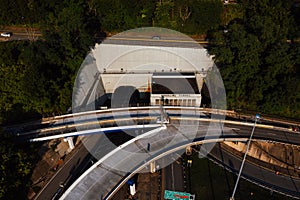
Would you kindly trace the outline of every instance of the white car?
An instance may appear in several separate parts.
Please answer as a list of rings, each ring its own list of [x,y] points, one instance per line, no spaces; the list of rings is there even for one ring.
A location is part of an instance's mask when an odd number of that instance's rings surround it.
[[[0,36],[5,37],[11,37],[13,35],[12,32],[5,32],[0,34],[2,35]]]
[[[160,36],[153,36],[152,39],[155,40],[160,40]]]

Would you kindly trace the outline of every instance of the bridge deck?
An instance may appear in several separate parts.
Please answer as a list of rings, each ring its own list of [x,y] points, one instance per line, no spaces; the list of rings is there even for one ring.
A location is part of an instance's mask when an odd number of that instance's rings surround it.
[[[178,121],[174,120],[164,128],[158,128],[143,135],[139,136],[116,148],[107,155],[101,159],[91,168],[87,171],[67,190],[61,199],[95,199],[108,198],[116,190],[131,176],[138,171],[143,170],[151,161],[155,160],[161,167],[166,161],[161,158],[181,149],[183,153],[185,147],[190,144],[213,143],[226,140],[229,141],[234,141],[238,140],[245,141],[247,140],[251,131],[251,126],[236,125],[230,124],[230,128],[226,125],[221,129],[220,123],[214,122],[215,123],[205,124],[193,121]],[[288,131],[281,131],[269,129],[265,127],[257,127],[254,136],[254,140],[268,140],[284,142],[291,142],[300,144],[300,138],[298,135]],[[298,189],[289,184],[291,180],[285,180],[284,177],[278,177],[280,185],[284,190],[289,190]],[[147,152],[148,144],[151,144],[151,150]],[[262,177],[265,182],[269,181],[267,177]],[[263,174],[256,174],[256,176],[263,176]]]

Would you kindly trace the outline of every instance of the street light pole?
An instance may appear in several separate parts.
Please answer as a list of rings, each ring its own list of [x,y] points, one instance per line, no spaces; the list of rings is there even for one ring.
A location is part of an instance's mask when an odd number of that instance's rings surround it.
[[[235,186],[231,197],[230,196],[230,200],[234,200],[234,197],[237,187],[241,174],[246,158],[247,154],[249,150],[251,141],[252,139],[256,124],[257,120],[261,117],[257,114],[255,117],[255,120],[253,128],[248,142],[247,145],[246,151],[243,158],[241,166],[239,172],[236,183],[235,182]]]

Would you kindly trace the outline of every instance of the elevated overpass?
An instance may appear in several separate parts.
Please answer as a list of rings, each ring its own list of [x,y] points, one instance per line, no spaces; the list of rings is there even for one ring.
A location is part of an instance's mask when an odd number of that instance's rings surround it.
[[[230,111],[198,108],[201,104],[201,91],[204,81],[208,88],[211,99],[212,107],[223,108],[225,99],[225,92],[223,82],[218,80],[216,70],[212,59],[203,48],[194,41],[190,40],[181,34],[160,30],[159,40],[153,39],[152,35],[147,35],[147,38],[139,38],[140,32],[135,32],[132,40],[132,32],[123,34],[107,40],[96,46],[86,58],[77,77],[73,93],[73,111],[78,113],[53,117],[31,127],[16,132],[16,139],[22,141],[41,141],[62,138],[68,138],[69,146],[73,148],[72,136],[102,135],[122,131],[132,134],[132,138],[125,143],[113,148],[105,146],[97,147],[98,139],[103,143],[112,141],[103,136],[95,140],[95,152],[100,159],[87,171],[65,192],[62,199],[109,199],[128,178],[146,168],[149,164],[154,162],[163,164],[166,156],[175,157],[173,153],[184,149],[188,146],[196,144],[207,144],[211,146],[217,142],[228,141],[247,141],[253,125],[252,116],[242,116],[242,121],[233,118],[237,113]],[[257,124],[253,140],[277,142],[299,145],[300,139],[297,133],[288,129],[289,125],[299,126],[298,122],[287,125],[278,121],[262,120],[261,124]],[[111,107],[130,106],[130,97],[124,105],[124,96],[135,97],[135,91],[140,92],[139,98],[151,91],[149,102],[153,105],[161,105],[163,97],[167,99],[169,105],[177,105],[163,107],[157,106],[113,109],[81,112],[85,110],[94,110],[96,105],[105,105],[106,100],[111,100]],[[281,185],[277,187],[298,192],[298,188],[282,180],[277,180]],[[124,86],[133,89],[130,94],[120,92]],[[168,88],[173,91],[161,90],[161,86]],[[178,84],[178,78],[185,83]],[[184,86],[178,91],[178,85]],[[194,107],[181,107],[190,105]],[[154,33],[151,28],[149,33]]]
[[[29,130],[19,130],[15,135],[18,140],[27,140],[32,142],[49,140],[53,139],[85,135],[97,133],[103,133],[115,131],[131,129],[154,128],[158,126],[158,118],[161,117],[161,108],[158,106],[148,106],[144,107],[117,108],[101,110],[90,111],[45,118],[42,122],[38,122]],[[211,119],[211,115],[220,116],[219,122],[222,123],[236,125],[253,126],[254,119],[254,115],[236,113],[235,111],[205,108],[170,106],[164,106],[164,111],[171,120],[179,120],[196,121],[204,123],[210,123],[217,119]],[[279,130],[290,130],[288,126],[300,126],[300,123],[280,120],[272,118],[262,118],[260,123],[256,126]],[[229,117],[232,120],[222,120]],[[26,128],[26,125],[22,124],[21,126]],[[9,127],[5,129],[13,129]],[[293,130],[291,133],[295,133]]]
[[[65,193],[61,199],[72,199],[76,198],[85,199],[108,199],[132,176],[146,167],[152,162],[158,163],[163,162],[163,158],[170,155],[191,145],[220,142],[225,141],[247,141],[251,131],[253,123],[240,122],[225,120],[223,128],[218,121],[208,121],[196,119],[189,117],[181,117],[170,117],[170,123],[157,128],[136,137],[111,151],[96,163],[79,178]],[[300,140],[299,134],[287,129],[266,125],[258,124],[253,139],[257,141],[269,141],[295,144],[300,145]],[[297,196],[298,186],[293,184],[296,182],[291,182],[289,178],[285,180],[286,177],[278,177],[278,189],[284,191],[297,191],[293,194]],[[223,130],[221,136],[217,133],[220,127]],[[151,144],[151,149],[157,149],[153,151],[148,149],[148,144]],[[268,178],[264,177],[264,182],[269,182]],[[194,133],[196,127],[198,130],[195,136]],[[200,123],[195,123],[196,120],[202,121]],[[138,155],[143,152],[143,156]],[[207,131],[210,134],[206,135]]]
[[[119,108],[103,110],[91,111],[55,117],[47,119],[50,126],[37,130],[33,130],[19,134],[18,138],[31,141],[41,141],[59,138],[70,137],[82,135],[110,133],[116,131],[136,130],[137,134],[132,139],[121,145],[113,149],[101,149],[103,156],[70,187],[60,199],[74,199],[78,198],[85,199],[108,199],[131,177],[135,174],[148,167],[151,162],[161,163],[165,162],[164,158],[174,156],[174,152],[182,151],[188,146],[200,144],[213,144],[224,141],[247,141],[254,123],[254,120],[251,115],[244,115],[242,121],[235,118],[237,113],[230,111],[211,109],[171,106],[164,106],[164,112],[168,117],[168,122],[161,124],[161,107],[155,106],[143,107]],[[275,120],[261,119],[263,120],[257,124],[253,140],[258,141],[262,141],[277,142],[296,145],[300,145],[300,137],[299,132],[292,131],[287,127],[290,125],[300,125],[291,121],[288,125]],[[298,194],[298,180],[294,180],[281,176],[276,179],[277,184],[276,189],[300,197]],[[249,176],[255,176],[256,180],[261,180],[268,185],[273,185],[273,178],[269,180],[265,177],[260,177],[265,173],[261,172],[260,174],[248,175]],[[217,116],[211,119],[211,115]],[[276,121],[276,124],[271,125]],[[79,127],[78,131],[75,130]]]

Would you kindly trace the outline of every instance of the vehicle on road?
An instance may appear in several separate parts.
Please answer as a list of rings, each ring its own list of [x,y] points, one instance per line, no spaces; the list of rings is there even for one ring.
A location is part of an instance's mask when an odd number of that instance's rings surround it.
[[[8,38],[12,36],[14,34],[11,32],[3,32],[2,34],[1,32],[1,37],[5,37]]]
[[[62,182],[59,186],[58,190],[56,192],[52,198],[52,200],[58,200],[59,198],[62,194],[64,190],[64,186],[65,186]]]

